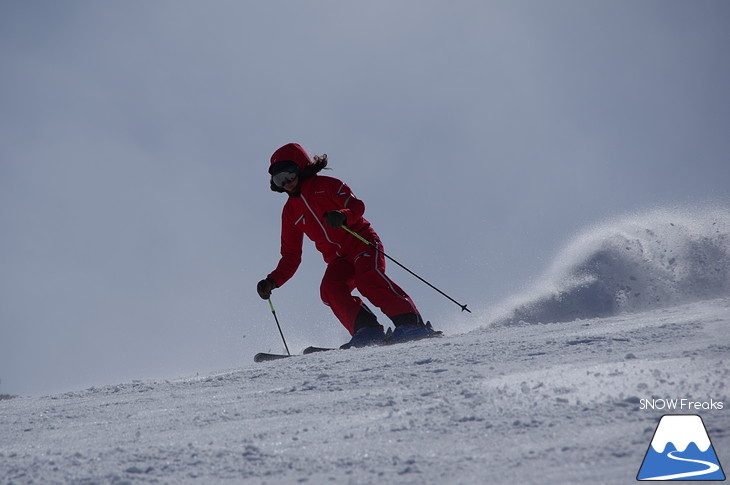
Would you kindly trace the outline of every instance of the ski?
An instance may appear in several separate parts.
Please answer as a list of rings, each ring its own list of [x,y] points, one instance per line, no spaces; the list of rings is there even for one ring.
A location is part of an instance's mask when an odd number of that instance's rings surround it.
[[[387,334],[386,340],[379,344],[381,346],[386,346],[417,341],[419,340],[442,337],[444,333],[441,331],[434,331],[427,336],[421,338],[401,341],[394,341],[390,339],[392,331],[389,327]],[[284,354],[259,353],[254,356],[254,362],[263,362],[283,359],[285,358],[292,357],[299,354],[288,355]],[[301,355],[338,350],[335,348],[330,348],[310,346],[304,349]],[[346,344],[339,348],[342,349],[347,349],[350,348]],[[431,328],[430,321],[427,326]]]
[[[265,353],[257,353],[254,357],[254,362],[264,362],[283,359],[295,356],[296,354],[289,355],[285,354],[281,354]],[[302,355],[328,351],[336,349],[332,348],[327,348],[310,346],[303,350]]]
[[[310,346],[305,349],[301,352],[305,355],[313,353],[324,352],[333,350],[337,350],[333,348],[327,348]]]
[[[277,360],[292,357],[292,355],[283,354],[261,353],[257,353],[254,357],[254,362],[263,362]]]
[[[383,345],[397,345],[397,344],[413,342],[434,338],[438,338],[444,336],[443,331],[435,331],[429,335],[424,337],[407,340],[387,340]]]

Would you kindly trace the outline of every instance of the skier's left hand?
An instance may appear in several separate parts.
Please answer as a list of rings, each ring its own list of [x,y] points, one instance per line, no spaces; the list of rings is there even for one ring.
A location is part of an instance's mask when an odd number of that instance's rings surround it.
[[[346,216],[343,212],[339,211],[332,211],[325,213],[326,223],[330,226],[334,228],[340,228],[346,221]]]

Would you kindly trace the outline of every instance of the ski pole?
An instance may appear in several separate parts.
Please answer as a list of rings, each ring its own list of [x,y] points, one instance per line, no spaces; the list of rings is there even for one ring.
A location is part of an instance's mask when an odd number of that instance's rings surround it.
[[[393,258],[381,250],[374,244],[355,232],[343,225],[340,227],[364,243],[373,248],[378,252],[379,252],[396,264],[424,283],[460,307],[462,311],[466,311],[471,313],[466,304],[463,305],[427,281]]]
[[[267,300],[269,304],[270,308],[275,320],[278,329],[285,347],[287,354],[287,355],[291,355],[290,353],[285,339],[280,325],[277,317],[275,311],[271,298],[268,298]]]

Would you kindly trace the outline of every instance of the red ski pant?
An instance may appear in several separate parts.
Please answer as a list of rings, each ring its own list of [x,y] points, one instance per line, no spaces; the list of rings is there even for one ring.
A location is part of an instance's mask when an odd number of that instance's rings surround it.
[[[344,257],[336,259],[328,265],[321,283],[320,290],[322,301],[331,308],[333,312],[343,325],[352,335],[354,331],[355,320],[363,304],[360,298],[352,295],[354,288],[389,317],[409,313],[419,313],[409,296],[385,274],[385,258],[382,252],[371,248],[352,257]],[[382,250],[380,243],[376,241],[377,248]]]

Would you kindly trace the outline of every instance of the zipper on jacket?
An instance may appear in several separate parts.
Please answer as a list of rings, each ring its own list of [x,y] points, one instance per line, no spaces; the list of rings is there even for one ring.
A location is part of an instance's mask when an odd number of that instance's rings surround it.
[[[341,245],[332,241],[329,237],[327,232],[325,228],[308,203],[306,199],[303,194],[300,194],[300,197],[312,215],[319,225],[323,232],[327,241],[333,245],[337,246],[337,248],[341,248]],[[337,251],[336,251],[337,256],[344,256]]]

